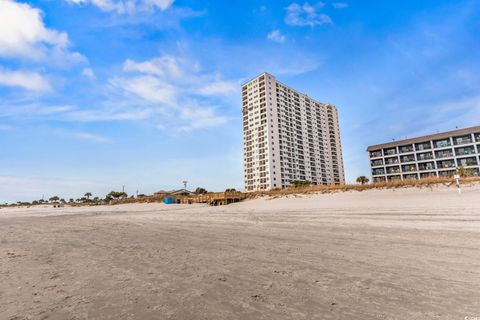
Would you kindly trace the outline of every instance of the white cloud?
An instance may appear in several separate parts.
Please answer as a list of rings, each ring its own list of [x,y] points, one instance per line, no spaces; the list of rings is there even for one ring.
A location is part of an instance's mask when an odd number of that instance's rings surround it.
[[[90,68],[84,68],[82,71],[82,75],[90,79],[95,79],[96,77],[94,71]]]
[[[318,25],[332,24],[332,20],[328,15],[318,12],[324,5],[324,3],[320,2],[313,6],[307,2],[302,5],[295,3],[290,4],[286,9],[287,13],[286,12],[285,22],[290,25],[295,26],[310,26],[312,27]]]
[[[42,92],[49,91],[51,90],[51,86],[47,78],[38,73],[26,71],[15,71],[0,69],[0,85],[7,86],[15,87],[19,87],[29,91]]]
[[[336,3],[332,3],[332,7],[336,9],[343,9],[348,7],[348,4],[347,3],[339,2],[334,2]]]
[[[138,11],[143,12],[153,11],[158,10],[164,11],[171,7],[174,1],[175,0],[64,0],[70,3],[78,5],[85,5],[89,4],[98,7],[100,10],[108,12],[115,12],[119,14],[132,14]]]
[[[37,112],[38,114],[47,115],[63,113],[70,111],[74,109],[74,107],[69,105],[59,105],[57,106],[42,106],[38,108]]]
[[[134,95],[146,101],[171,105],[175,104],[177,90],[175,87],[159,78],[149,75],[136,76],[127,78],[115,78],[110,81],[111,85],[121,90],[125,93]]]
[[[44,59],[48,56],[53,56],[56,60],[61,58],[62,61],[70,61],[75,62],[86,59],[78,53],[71,53],[67,50],[69,43],[68,36],[66,33],[46,28],[43,22],[42,12],[38,9],[34,8],[29,5],[24,3],[20,3],[10,0],[0,0],[0,57],[15,58],[22,57],[37,60]]]
[[[142,73],[155,75],[159,76],[180,77],[182,73],[175,58],[168,55],[165,55],[161,57],[154,58],[150,60],[142,62],[136,62],[132,60],[128,59],[124,62],[123,67],[123,71],[134,71]]]
[[[223,80],[219,74],[202,71],[198,62],[166,55],[162,55],[145,61],[135,61],[128,58],[123,64],[124,74],[110,79],[109,84],[123,104],[117,108],[117,112],[108,111],[107,113],[113,115],[118,114],[137,115],[134,109],[140,110],[145,117],[155,121],[159,119],[166,122],[157,126],[165,129],[167,124],[170,131],[188,131],[216,126],[225,124],[230,118],[217,114],[218,100],[222,100],[222,105],[227,100],[232,98],[239,87],[239,83],[235,81]],[[113,99],[109,104],[113,106],[118,105]]]
[[[108,121],[135,121],[148,119],[152,115],[153,111],[151,109],[129,110],[117,110],[113,108],[102,108],[104,109],[92,110],[79,110],[71,112],[65,115],[65,120],[83,122]]]
[[[111,139],[110,138],[94,134],[85,132],[80,132],[78,133],[74,133],[72,136],[77,139],[100,143],[106,143],[111,142]]]
[[[267,35],[267,39],[275,42],[282,43],[285,41],[285,36],[278,30],[274,30]]]
[[[197,129],[203,129],[207,128],[214,127],[225,124],[229,121],[228,117],[216,115],[215,110],[211,108],[185,108],[181,110],[180,117],[187,123],[178,127],[178,131],[191,131]]]

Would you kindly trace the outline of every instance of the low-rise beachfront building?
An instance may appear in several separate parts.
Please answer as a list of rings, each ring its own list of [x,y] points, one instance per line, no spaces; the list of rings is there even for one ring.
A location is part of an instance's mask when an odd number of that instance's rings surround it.
[[[450,176],[454,175],[459,167],[470,169],[474,175],[480,175],[480,126],[473,127],[409,139],[391,142],[368,147],[373,182],[376,182],[399,179],[403,180],[408,179],[416,179],[430,177],[437,177]]]
[[[345,183],[344,171],[337,110],[335,106],[317,101],[277,81],[274,76],[267,73],[263,73],[242,86],[242,105],[244,156],[244,171],[245,191],[250,192],[254,191],[288,187],[295,180],[309,181],[315,184],[333,185]]]

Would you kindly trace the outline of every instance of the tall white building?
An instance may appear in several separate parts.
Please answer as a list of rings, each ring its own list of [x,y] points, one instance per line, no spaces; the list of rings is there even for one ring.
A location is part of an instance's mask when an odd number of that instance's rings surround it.
[[[315,184],[331,185],[345,183],[344,171],[337,110],[335,106],[318,102],[299,92],[277,81],[274,76],[267,73],[263,73],[242,86],[243,137],[244,149],[244,171],[245,191],[249,192],[254,191],[288,187],[291,181],[298,180],[310,181]]]

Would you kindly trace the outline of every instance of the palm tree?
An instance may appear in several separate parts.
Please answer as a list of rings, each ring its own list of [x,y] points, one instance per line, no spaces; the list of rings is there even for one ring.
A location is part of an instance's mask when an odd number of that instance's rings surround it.
[[[195,194],[199,195],[197,194],[206,194],[207,192],[207,190],[205,188],[199,187],[197,189],[196,187]]]
[[[356,182],[361,184],[363,185],[369,182],[369,179],[365,176],[359,176],[358,178],[357,176]]]
[[[86,192],[84,196],[87,198],[88,201],[90,199],[88,198],[92,196],[92,193],[91,192],[87,192],[87,194]]]
[[[49,199],[50,202],[55,202],[59,201],[60,198],[57,196],[54,196],[50,198]]]

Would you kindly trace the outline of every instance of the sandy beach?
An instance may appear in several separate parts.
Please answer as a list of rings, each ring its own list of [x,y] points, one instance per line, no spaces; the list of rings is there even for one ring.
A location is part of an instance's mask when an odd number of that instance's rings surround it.
[[[452,187],[394,189],[250,200],[226,206],[143,204],[69,208],[38,207],[34,208],[0,209],[0,319],[292,319],[463,319],[480,315],[480,185],[464,187],[462,196]]]

